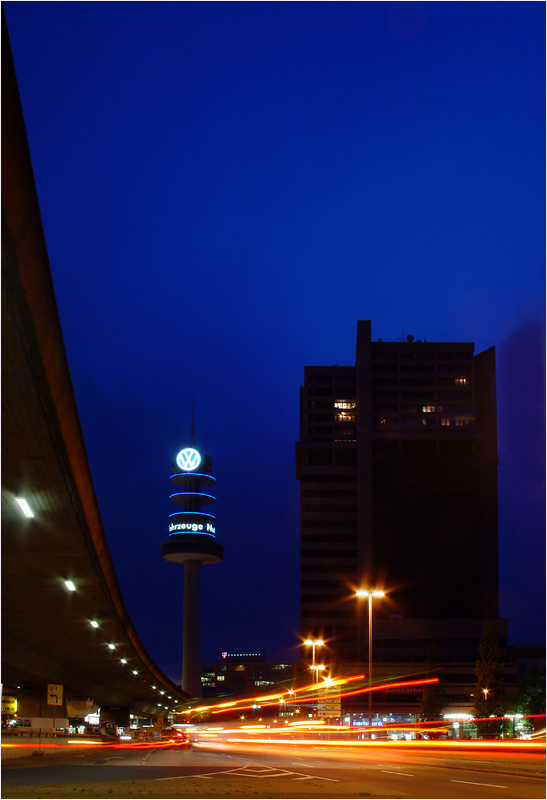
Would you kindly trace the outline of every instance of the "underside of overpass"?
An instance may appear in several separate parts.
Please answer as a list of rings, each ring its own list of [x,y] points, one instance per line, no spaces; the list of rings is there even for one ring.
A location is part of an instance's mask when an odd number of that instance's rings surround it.
[[[71,695],[93,698],[98,705],[124,707],[139,715],[163,716],[189,699],[155,664],[142,645],[126,610],[110,557],[85,450],[60,325],[24,123],[5,20],[2,13],[2,629],[2,679],[4,690],[21,686],[21,691],[44,692],[48,684],[62,684],[67,700]],[[25,517],[15,498],[25,498],[35,516]],[[67,590],[66,581],[73,581],[74,591]]]

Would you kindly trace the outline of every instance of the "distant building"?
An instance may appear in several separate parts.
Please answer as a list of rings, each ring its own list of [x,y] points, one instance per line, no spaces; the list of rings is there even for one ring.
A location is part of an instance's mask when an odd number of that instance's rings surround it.
[[[230,654],[224,651],[221,656],[221,661],[216,663],[202,666],[202,688],[204,697],[209,697],[221,694],[254,694],[267,693],[267,690],[285,681],[294,681],[296,675],[295,664],[266,662],[264,652],[254,653]]]
[[[168,497],[179,509],[169,515],[169,539],[161,544],[162,558],[167,561],[183,565],[184,571],[182,682],[183,690],[194,697],[200,697],[202,688],[200,672],[201,662],[200,593],[200,571],[203,564],[219,563],[223,556],[224,547],[215,540],[216,523],[214,515],[202,510],[203,505],[208,507],[215,502],[215,497],[208,492],[216,479],[211,475],[212,463],[210,456],[204,455],[194,448],[194,427],[192,418],[191,435],[191,446],[178,451],[172,467],[174,471],[169,480],[180,489]]]
[[[363,662],[367,654],[368,626],[367,601],[355,599],[357,588],[383,589],[387,596],[373,601],[373,662],[386,665],[378,674],[403,668],[424,669],[430,643],[435,642],[439,663],[474,665],[485,619],[496,619],[502,646],[506,644],[507,622],[498,618],[497,438],[494,347],[475,355],[473,343],[415,341],[411,336],[396,342],[371,341],[371,322],[358,322],[356,360],[353,366],[305,366],[300,405],[300,440],[296,443],[297,477],[300,482],[300,630],[302,638],[320,638],[326,642],[316,653],[317,661],[334,665]],[[454,691],[454,706],[469,704],[468,680],[455,665],[452,676],[455,687],[460,684],[465,692]],[[312,656],[303,648],[303,658]]]

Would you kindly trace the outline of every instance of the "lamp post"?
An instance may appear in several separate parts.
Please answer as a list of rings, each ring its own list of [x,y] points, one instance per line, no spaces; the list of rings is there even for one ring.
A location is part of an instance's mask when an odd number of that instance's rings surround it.
[[[384,597],[385,593],[381,590],[368,590],[360,589],[355,593],[358,598],[368,597],[368,681],[369,685],[368,700],[368,709],[369,727],[372,728],[372,602],[373,598],[379,598]],[[368,734],[371,736],[372,732]]]
[[[309,668],[313,671],[315,671],[315,690],[317,693],[317,697],[316,712],[318,715],[318,706],[320,690],[319,683],[319,671],[326,669],[325,665],[320,665],[314,664]]]
[[[312,661],[311,670],[315,672],[315,682],[318,683],[318,676],[319,670],[325,669],[325,665],[316,665],[315,660],[315,650],[316,646],[319,647],[324,645],[324,641],[320,639],[306,639],[303,644],[307,646],[312,646]]]
[[[324,645],[324,641],[320,639],[313,640],[311,639],[306,639],[303,644],[307,646],[312,646],[312,669],[316,668],[315,667],[315,650],[316,646],[320,646]]]
[[[320,670],[324,670],[326,668],[325,665],[311,665],[310,669],[315,671],[315,682],[318,683],[318,673]]]

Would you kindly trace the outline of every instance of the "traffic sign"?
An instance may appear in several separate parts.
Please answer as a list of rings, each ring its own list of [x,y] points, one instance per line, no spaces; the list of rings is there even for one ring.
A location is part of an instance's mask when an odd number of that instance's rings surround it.
[[[63,706],[63,686],[58,684],[48,684],[47,693],[47,705]]]
[[[104,736],[111,737],[115,737],[117,732],[115,722],[112,718],[107,720],[101,720],[100,724],[101,732]]]

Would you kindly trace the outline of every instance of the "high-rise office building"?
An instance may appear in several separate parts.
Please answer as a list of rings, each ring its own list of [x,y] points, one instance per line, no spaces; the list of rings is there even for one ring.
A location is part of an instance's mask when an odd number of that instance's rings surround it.
[[[429,645],[435,642],[440,660],[453,659],[472,662],[476,657],[484,619],[498,619],[497,458],[495,368],[494,347],[474,355],[474,343],[415,341],[410,335],[403,341],[371,341],[371,322],[358,321],[355,366],[307,366],[301,391],[300,438],[296,446],[301,511],[300,620],[302,638],[320,638],[326,642],[317,658],[334,663],[361,661],[366,657],[368,630],[366,602],[355,599],[357,588],[382,589],[386,596],[374,601],[374,660],[425,662]],[[500,638],[505,639],[504,621],[499,621]]]

